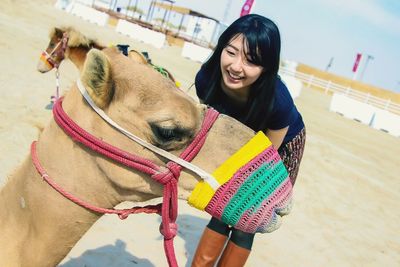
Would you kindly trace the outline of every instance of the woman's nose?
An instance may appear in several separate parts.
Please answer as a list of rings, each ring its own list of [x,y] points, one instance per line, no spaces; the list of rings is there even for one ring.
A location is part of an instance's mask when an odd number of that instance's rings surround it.
[[[241,57],[235,57],[231,65],[232,70],[238,72],[242,71],[243,65],[243,61]]]

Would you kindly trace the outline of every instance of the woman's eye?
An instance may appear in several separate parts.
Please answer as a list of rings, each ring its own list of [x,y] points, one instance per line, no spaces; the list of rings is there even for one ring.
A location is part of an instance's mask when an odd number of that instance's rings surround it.
[[[232,56],[235,55],[234,51],[228,50],[227,48],[226,52],[227,54]]]

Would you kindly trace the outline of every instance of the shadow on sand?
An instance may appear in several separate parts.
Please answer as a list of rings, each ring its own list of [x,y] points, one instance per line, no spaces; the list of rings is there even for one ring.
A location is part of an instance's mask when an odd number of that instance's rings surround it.
[[[183,214],[178,217],[177,222],[179,227],[178,236],[185,241],[185,254],[187,258],[187,263],[186,261],[185,267],[190,267],[195,252],[199,241],[204,229],[210,220],[198,217],[187,214]]]
[[[151,253],[145,258],[140,258],[134,255],[126,249],[126,243],[118,238],[115,243],[86,251],[80,256],[76,258],[73,258],[57,267],[109,267],[113,266],[124,267],[132,266],[149,267],[154,267],[155,265],[149,260],[147,258],[151,257]],[[184,239],[184,252],[187,258],[186,267],[189,267],[191,263],[200,237],[208,221],[209,220],[186,214],[178,215],[177,223],[179,228],[177,237]],[[161,236],[157,239],[161,242],[163,242],[163,237]],[[180,263],[183,259],[177,259]],[[158,219],[161,224],[161,217]],[[164,253],[163,251],[159,253]]]
[[[133,255],[126,250],[126,243],[118,239],[114,245],[109,245],[103,246],[98,248],[85,251],[80,257],[74,258],[63,264],[58,267],[108,267],[112,266],[127,267],[132,266],[155,267],[149,260],[139,258]]]

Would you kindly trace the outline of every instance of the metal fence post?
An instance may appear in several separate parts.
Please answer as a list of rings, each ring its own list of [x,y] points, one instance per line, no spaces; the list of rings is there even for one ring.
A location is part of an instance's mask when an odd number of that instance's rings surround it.
[[[325,92],[326,95],[330,89],[331,85],[331,81],[329,80],[326,87]]]
[[[387,110],[389,107],[391,103],[391,100],[389,99],[387,99],[384,109],[385,110]]]
[[[370,98],[370,93],[368,93],[365,100],[365,103],[368,103]]]
[[[315,76],[311,75],[309,80],[308,83],[308,87],[311,87],[314,77]]]

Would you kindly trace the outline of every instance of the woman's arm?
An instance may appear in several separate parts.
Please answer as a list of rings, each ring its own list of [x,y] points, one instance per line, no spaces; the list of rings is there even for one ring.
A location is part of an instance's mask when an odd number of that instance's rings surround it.
[[[281,129],[275,130],[267,129],[266,131],[266,135],[270,140],[275,148],[276,149],[278,150],[282,143],[287,132],[289,128],[289,126],[286,127]]]

